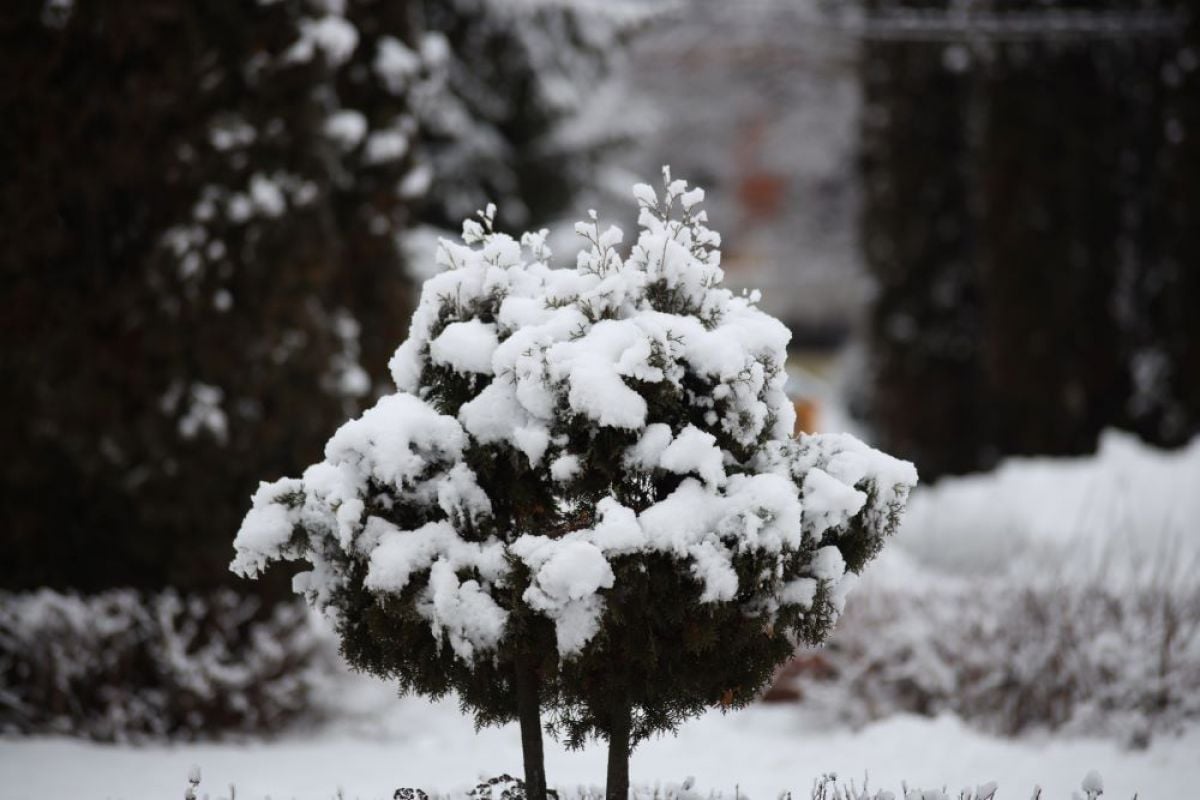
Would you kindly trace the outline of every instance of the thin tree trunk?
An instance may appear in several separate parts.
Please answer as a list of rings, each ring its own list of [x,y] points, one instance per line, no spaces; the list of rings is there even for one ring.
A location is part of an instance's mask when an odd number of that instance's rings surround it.
[[[547,796],[539,692],[540,681],[531,659],[523,658],[518,664],[516,675],[517,700],[524,766],[525,791],[527,800],[546,800]]]
[[[607,800],[628,800],[629,792],[629,763],[631,744],[632,718],[632,706],[627,700],[615,703],[608,733],[609,748],[608,753],[606,796]]]

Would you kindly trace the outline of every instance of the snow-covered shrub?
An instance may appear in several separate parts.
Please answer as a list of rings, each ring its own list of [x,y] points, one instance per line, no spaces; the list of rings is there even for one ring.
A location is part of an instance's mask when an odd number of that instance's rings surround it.
[[[602,228],[594,214],[575,228],[587,243],[568,268],[552,268],[543,230],[515,239],[493,229],[494,207],[463,224],[463,243],[443,241],[436,257],[443,271],[427,280],[407,338],[390,362],[398,390],[335,433],[322,460],[297,477],[261,484],[237,537],[233,570],[255,577],[273,560],[305,560],[313,567],[296,577],[295,588],[332,615],[351,663],[435,697],[453,689],[481,724],[521,718],[530,797],[542,798],[539,698],[573,746],[596,734],[610,740],[609,793],[625,796],[630,746],[713,705],[736,706],[749,702],[799,642],[819,643],[839,614],[853,579],[894,529],[916,475],[914,468],[844,435],[792,436],[795,411],[784,392],[787,328],[757,308],[755,295],[737,296],[721,286],[719,241],[699,207],[704,193],[665,173],[662,195],[645,185],[635,187],[641,232],[625,254],[619,228]]]
[[[819,653],[802,653],[779,677],[775,692],[780,698],[800,696],[806,704],[857,725],[900,712],[927,714],[953,713],[989,731],[1008,734],[1041,729],[1064,729],[1078,734],[1115,736],[1133,745],[1145,744],[1153,734],[1175,732],[1200,716],[1200,587],[1192,576],[1180,581],[1071,580],[1057,570],[1038,579],[926,577],[908,588],[890,587],[859,592],[835,634]]]
[[[490,200],[503,199],[500,210],[503,226],[528,226],[561,215],[579,189],[590,190],[609,150],[629,137],[625,114],[597,114],[616,97],[627,98],[616,69],[632,36],[671,4],[662,0],[601,3],[493,0],[423,0],[424,22],[444,40],[449,59],[415,97],[423,147],[436,188],[427,198],[429,222],[451,228]]]
[[[264,613],[257,602],[227,590],[208,595],[181,595],[172,591],[146,595],[123,589],[87,597],[44,590],[25,594],[0,593],[0,732],[67,733],[106,740],[164,737],[191,738],[219,733],[272,731],[311,712],[313,695],[334,666],[331,645],[302,604],[283,603]]]
[[[0,215],[22,233],[6,239],[5,274],[11,289],[0,296],[7,338],[22,345],[5,366],[13,424],[0,429],[0,449],[22,456],[0,462],[0,486],[9,530],[0,584],[14,589],[53,585],[91,591],[123,585],[202,587],[224,578],[228,536],[240,519],[240,501],[262,475],[284,474],[312,461],[335,424],[363,409],[387,380],[387,361],[405,330],[412,299],[403,243],[416,226],[450,224],[447,210],[488,194],[537,225],[563,214],[598,156],[596,144],[558,135],[589,108],[583,98],[603,85],[627,24],[604,4],[486,0],[152,0],[96,2],[6,2],[5,29],[23,32],[4,49],[0,116],[22,124],[0,126],[0,152],[20,153],[23,166],[0,185]]]

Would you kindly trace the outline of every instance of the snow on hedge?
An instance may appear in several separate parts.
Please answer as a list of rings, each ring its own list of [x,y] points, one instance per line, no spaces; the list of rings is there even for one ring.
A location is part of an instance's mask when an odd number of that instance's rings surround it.
[[[299,720],[312,721],[325,713],[317,699],[336,677],[336,653],[325,630],[301,603],[281,603],[266,611],[256,600],[225,590],[205,594],[180,594],[172,589],[148,594],[120,588],[85,597],[45,589],[24,593],[0,592],[0,734],[65,734],[108,741],[204,738],[231,732],[245,734],[278,731]]]

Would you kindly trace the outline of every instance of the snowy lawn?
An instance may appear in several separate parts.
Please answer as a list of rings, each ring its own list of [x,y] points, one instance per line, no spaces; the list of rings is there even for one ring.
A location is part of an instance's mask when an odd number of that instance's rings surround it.
[[[1101,435],[1096,455],[1077,457],[1031,457],[1006,459],[995,471],[945,479],[935,484],[919,486],[913,493],[894,543],[915,562],[938,573],[963,575],[990,574],[1023,559],[1067,561],[1103,558],[1105,569],[1122,564],[1140,567],[1161,557],[1195,559],[1200,552],[1200,533],[1195,524],[1200,514],[1200,437],[1179,450],[1166,451],[1147,446],[1131,434],[1110,429]],[[868,570],[869,578],[880,570]]]
[[[872,785],[899,792],[902,779],[912,786],[959,788],[997,780],[1000,800],[1026,800],[1037,783],[1046,789],[1045,799],[1069,798],[1089,769],[1098,769],[1105,779],[1106,798],[1130,798],[1137,791],[1143,800],[1192,798],[1200,779],[1200,727],[1179,738],[1157,738],[1148,751],[1126,751],[1112,741],[1051,738],[1006,740],[975,733],[953,718],[893,717],[858,730],[821,730],[795,706],[757,706],[731,715],[710,714],[684,726],[678,737],[653,740],[635,751],[631,767],[634,784],[678,782],[694,774],[698,790],[770,800],[786,789],[803,798],[818,775],[835,770],[841,779],[859,781],[867,771]],[[386,686],[354,680],[344,696],[353,720],[269,742],[136,746],[101,745],[63,738],[0,739],[0,796],[14,800],[145,799],[182,798],[191,765],[202,767],[201,797],[227,797],[232,783],[239,799],[285,798],[329,800],[342,788],[345,798],[389,798],[396,787],[407,786],[443,791],[469,788],[479,777],[520,771],[519,737],[514,727],[476,732],[452,703],[392,698]],[[552,744],[547,754],[550,783],[561,786],[595,785],[604,782],[604,747],[571,754]]]

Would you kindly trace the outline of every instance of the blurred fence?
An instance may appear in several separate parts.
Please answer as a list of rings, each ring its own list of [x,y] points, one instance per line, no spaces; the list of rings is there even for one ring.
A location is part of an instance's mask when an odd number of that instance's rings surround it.
[[[872,13],[840,19],[837,27],[864,40],[930,42],[957,42],[965,40],[1022,41],[1045,41],[1058,38],[1108,39],[1124,40],[1147,37],[1174,38],[1186,23],[1186,16],[1177,9],[1134,8],[1114,10],[1043,8],[1036,10],[1001,11],[969,7],[951,8],[918,8],[882,7]]]

